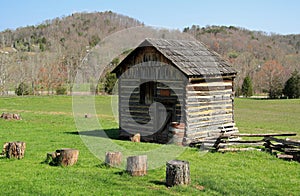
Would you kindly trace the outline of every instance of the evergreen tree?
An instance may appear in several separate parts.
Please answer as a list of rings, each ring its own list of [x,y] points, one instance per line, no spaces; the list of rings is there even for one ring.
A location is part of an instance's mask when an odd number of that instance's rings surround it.
[[[292,74],[292,75],[286,82],[283,91],[284,95],[289,98],[300,98],[300,76],[298,72],[296,71],[295,70]]]
[[[107,73],[105,77],[104,88],[105,92],[109,93],[107,94],[112,94],[113,89],[117,81],[117,78],[115,74],[113,73],[107,72]]]
[[[243,82],[242,87],[242,95],[246,97],[249,97],[253,95],[253,91],[252,82],[250,76],[248,76],[250,75],[246,76]]]
[[[32,92],[29,86],[30,85],[25,84],[27,83],[21,82],[15,90],[16,95],[21,96],[28,95],[32,94]]]

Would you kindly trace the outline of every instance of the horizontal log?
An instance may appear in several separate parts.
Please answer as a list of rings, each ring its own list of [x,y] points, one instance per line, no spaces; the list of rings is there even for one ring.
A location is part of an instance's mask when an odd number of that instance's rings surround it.
[[[222,105],[224,106],[218,105],[214,105],[216,106],[206,106],[196,107],[192,107],[186,108],[186,111],[191,114],[192,113],[197,113],[205,111],[216,110],[225,110],[232,111],[232,105]]]
[[[269,141],[273,141],[281,143],[285,145],[300,146],[300,142],[298,141],[288,140],[284,139],[280,139],[269,136],[269,137],[264,138],[265,142],[266,140]],[[297,134],[293,135],[292,136],[294,136]],[[283,136],[287,136],[287,135],[285,135]],[[291,135],[288,135],[289,136],[291,136]],[[282,136],[281,134],[280,136]]]
[[[263,146],[264,146],[268,149],[275,150],[280,152],[284,152],[284,145],[280,144],[276,144],[276,145],[264,143]]]
[[[234,134],[231,136],[246,137],[264,137],[279,136],[295,136],[298,134],[294,133],[260,133],[262,134],[258,133],[253,134],[241,133],[237,133],[239,134]]]
[[[187,138],[191,138],[198,141],[202,140],[207,138],[214,137],[218,138],[221,133],[217,130],[213,129],[209,130],[206,127],[206,129],[202,131],[198,129],[200,131],[188,131],[187,129],[186,134]]]
[[[212,91],[227,90],[231,90],[232,92],[232,85],[227,85],[225,86],[187,86],[186,89],[188,91]]]
[[[219,110],[221,109],[211,110],[205,110],[201,111],[200,109],[200,111],[196,109],[192,110],[186,110],[187,113],[191,115],[208,116],[218,115],[227,114],[231,114],[232,112],[233,111],[229,109],[225,110],[227,109],[223,110],[225,109]]]
[[[256,143],[262,144],[265,142],[262,140],[237,140],[233,142],[229,141],[225,141],[225,143],[234,143],[241,144]]]
[[[277,154],[277,156],[276,154],[277,158],[282,159],[293,159],[294,158],[293,155],[283,154]]]
[[[187,129],[186,134],[188,138],[192,138],[196,140],[197,140],[210,137],[219,137],[224,134],[222,132],[215,127],[217,126],[211,126],[209,127],[203,127],[192,129],[191,129],[187,127],[185,128]],[[238,130],[236,129],[234,129],[231,131],[230,132],[234,133],[238,133]]]
[[[298,148],[284,148],[284,152],[289,153],[300,153],[300,149]]]
[[[232,115],[228,114],[226,115],[211,116],[201,117],[193,118],[189,118],[185,121],[187,121],[189,125],[196,125],[194,124],[200,125],[205,124],[211,122],[219,121],[223,121],[225,120],[227,121],[232,120]],[[224,129],[219,127],[218,127],[218,129]]]
[[[219,125],[223,123],[231,122],[232,120],[232,115],[230,114],[222,114],[218,115],[210,116],[194,118],[190,118],[186,120],[189,126],[189,127],[193,127],[194,125],[201,126],[211,125],[211,123],[215,125]],[[216,128],[220,129],[222,128],[218,127]]]
[[[228,82],[226,81],[228,81],[232,82],[233,78],[237,77],[234,75],[227,75],[225,76],[220,76],[204,77],[195,77],[189,78],[190,83],[191,82],[195,82],[210,81],[220,81],[220,80]]]
[[[222,105],[232,105],[233,101],[232,103],[232,99],[217,101],[202,102],[194,101],[188,101],[186,98],[185,102],[186,106],[192,107],[203,106],[207,106]]]
[[[219,131],[220,133],[221,131],[222,130],[218,128],[217,125],[219,125],[220,122],[216,121],[212,121],[203,123],[192,124],[188,124],[189,129],[197,129],[201,130],[202,128],[211,127]],[[228,121],[230,120],[228,119],[227,119]]]
[[[234,142],[224,143],[220,143],[218,147],[221,148],[223,148],[229,146],[242,146],[240,145],[247,146],[263,146],[264,142],[254,142],[256,143],[248,142],[240,143],[236,141]]]
[[[218,152],[233,152],[248,151],[258,150],[260,149],[252,148],[226,148],[222,149],[218,149]]]
[[[204,95],[206,96],[202,95],[204,96],[199,95],[201,96],[195,95],[191,95],[186,97],[193,99],[191,98],[198,99],[205,99],[214,101],[215,100],[222,100],[231,99],[231,94],[228,94],[224,95]]]
[[[223,95],[225,96],[228,95],[226,96],[230,95],[228,96],[232,95],[232,90],[228,90],[212,91],[213,90],[207,91],[197,91],[193,90],[195,91],[189,91],[185,92],[187,93],[187,96],[197,96],[195,95],[202,96],[221,96]]]
[[[187,115],[187,120],[197,119],[202,118],[208,117],[212,117],[220,115],[232,115],[233,111],[228,109],[226,110],[213,110],[205,111],[207,110],[202,111],[198,111],[194,112],[190,111],[186,111]]]
[[[190,83],[186,86],[191,87],[207,87],[222,86],[232,86],[232,81],[222,81],[224,80],[216,81],[211,81],[207,80],[207,81],[196,83]]]
[[[220,127],[218,128],[222,131],[221,132],[225,133],[230,132],[231,133],[233,131],[237,131],[238,133],[238,128],[236,127],[228,127],[226,128]]]
[[[232,98],[231,96],[229,97],[221,97],[205,96],[187,96],[186,99],[187,99],[186,102],[199,102],[204,103],[219,102],[217,101],[222,102],[229,101],[231,100],[232,102]]]

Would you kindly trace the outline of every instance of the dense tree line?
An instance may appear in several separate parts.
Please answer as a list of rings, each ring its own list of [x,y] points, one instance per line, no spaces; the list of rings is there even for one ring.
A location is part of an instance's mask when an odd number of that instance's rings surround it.
[[[144,25],[135,19],[108,11],[109,12],[81,13],[75,13],[70,16],[66,16],[45,21],[38,25],[19,28],[15,30],[6,30],[0,33],[0,91],[2,94],[17,87],[21,84],[25,84],[32,88],[31,93],[34,94],[44,91],[50,94],[58,90],[61,92],[61,88],[67,86],[69,91],[71,91],[76,74],[89,50],[96,46],[102,39],[111,34],[118,31],[135,26]],[[89,80],[91,76],[87,75],[85,80]]]
[[[272,98],[284,96],[283,91],[284,85],[291,75],[294,70],[300,70],[300,35],[287,35],[269,34],[264,32],[252,31],[242,28],[230,26],[212,26],[200,27],[196,25],[192,25],[194,26],[185,28],[184,31],[194,36],[205,44],[211,49],[217,52],[227,59],[235,67],[238,72],[238,75],[236,79],[236,91],[239,95],[245,78],[251,79],[254,94],[267,94]]]
[[[64,94],[66,89],[71,92],[74,80],[78,70],[85,68],[80,66],[82,66],[88,52],[107,36],[115,32],[131,27],[144,25],[135,19],[108,11],[109,12],[81,13],[75,13],[69,16],[65,16],[45,21],[38,25],[34,26],[21,27],[15,30],[6,30],[0,33],[0,93],[4,94],[9,90],[13,90],[25,84],[30,89],[29,93],[36,94],[43,92],[52,93],[57,91]],[[295,70],[300,72],[300,35],[281,35],[264,33],[231,26],[210,26],[202,27],[194,25],[184,29],[183,32],[190,34],[227,59],[238,70],[238,75],[236,79],[236,93],[248,96],[252,94],[267,94],[273,98],[285,96],[293,98],[298,96],[288,94],[287,92],[297,88],[288,87],[291,83],[295,85]],[[94,78],[93,73],[87,73],[84,75],[86,83],[93,80],[99,80],[99,84],[90,88],[96,91],[111,91],[112,84],[115,80],[114,76],[104,73],[102,79]],[[113,62],[110,64],[114,65],[117,63]]]

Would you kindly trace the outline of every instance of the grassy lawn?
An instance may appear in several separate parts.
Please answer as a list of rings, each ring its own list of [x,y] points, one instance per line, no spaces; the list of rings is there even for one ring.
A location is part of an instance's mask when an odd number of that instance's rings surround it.
[[[235,99],[235,119],[240,132],[245,133],[276,133],[293,132],[297,133],[297,137],[294,137],[300,139],[300,99],[292,100],[266,100],[244,99]]]
[[[126,174],[122,168],[108,168],[102,165],[103,161],[96,157],[95,152],[92,153],[77,133],[72,110],[72,97],[62,96],[52,97],[20,97],[0,98],[0,112],[19,112],[24,120],[20,121],[7,121],[0,119],[0,144],[9,141],[25,141],[27,145],[24,159],[16,160],[0,159],[0,172],[1,176],[0,191],[1,195],[151,195],[261,195],[298,195],[300,191],[300,163],[280,160],[266,153],[258,151],[234,153],[204,153],[188,147],[178,158],[190,162],[192,184],[187,186],[168,188],[164,186],[165,176],[165,165],[149,171],[147,175],[142,177],[132,177]],[[297,132],[300,136],[300,100],[262,100],[236,99],[235,104],[235,118],[240,131],[246,133],[274,132]],[[80,151],[78,163],[71,167],[55,167],[42,163],[46,157],[46,153],[63,147],[76,148]],[[103,128],[112,132],[118,128],[110,110],[110,97],[98,96],[95,101],[97,112],[97,117],[100,121]],[[113,142],[126,149],[147,150],[160,148],[164,145],[146,143],[133,143],[125,141],[113,140]]]

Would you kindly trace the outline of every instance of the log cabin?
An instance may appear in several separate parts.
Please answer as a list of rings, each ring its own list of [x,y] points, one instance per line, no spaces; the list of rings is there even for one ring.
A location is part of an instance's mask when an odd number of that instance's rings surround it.
[[[124,58],[112,72],[116,74],[118,78],[118,89],[119,103],[118,101],[120,138],[128,138],[139,132],[142,141],[161,143],[174,143],[180,145],[187,145],[192,142],[225,133],[230,132],[238,132],[234,122],[234,79],[237,73],[220,55],[209,49],[202,43],[198,41],[180,40],[152,39],[146,38],[143,42]]]

